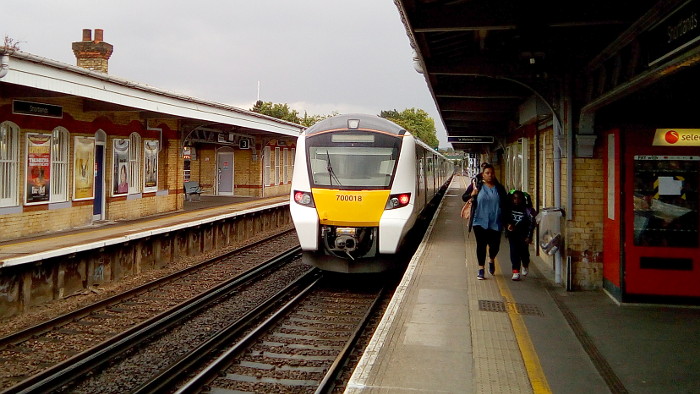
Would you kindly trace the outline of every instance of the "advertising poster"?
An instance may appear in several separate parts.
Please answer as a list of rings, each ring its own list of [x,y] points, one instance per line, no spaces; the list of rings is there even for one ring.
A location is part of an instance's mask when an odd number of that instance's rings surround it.
[[[86,137],[76,136],[74,147],[74,188],[73,192],[74,200],[81,200],[92,199],[94,196],[94,161],[95,141],[95,137]]]
[[[26,204],[48,202],[50,197],[50,157],[51,135],[45,134],[27,134],[27,161]]]
[[[146,140],[144,144],[144,192],[152,192],[157,191],[158,167],[158,158],[159,142],[156,140]]]
[[[115,196],[128,194],[129,188],[129,173],[128,169],[129,161],[129,139],[114,139],[113,174],[113,182],[112,195]]]

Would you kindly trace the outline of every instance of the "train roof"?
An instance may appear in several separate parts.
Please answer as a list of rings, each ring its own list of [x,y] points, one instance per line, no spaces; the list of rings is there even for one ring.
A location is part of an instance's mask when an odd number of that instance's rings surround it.
[[[309,135],[330,130],[346,130],[350,129],[367,130],[377,130],[398,135],[406,134],[406,130],[400,126],[388,120],[375,115],[363,114],[344,114],[331,117],[318,122],[307,129],[304,134]],[[357,127],[350,127],[349,120],[359,120]]]

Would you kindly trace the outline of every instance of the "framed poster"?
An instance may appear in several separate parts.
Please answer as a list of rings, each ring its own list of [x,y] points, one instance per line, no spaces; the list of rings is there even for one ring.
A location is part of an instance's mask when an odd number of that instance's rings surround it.
[[[86,200],[94,198],[95,159],[95,137],[90,137],[76,136],[74,139],[74,155],[73,188],[73,200]]]
[[[51,134],[27,134],[26,146],[27,156],[27,162],[25,198],[26,204],[47,203],[50,198],[50,172],[51,164],[50,162]]]
[[[158,171],[158,161],[159,141],[155,140],[144,140],[144,192],[153,192],[157,191]]]
[[[115,139],[113,142],[113,154],[112,195],[115,196],[128,194],[129,188],[129,153],[130,139]]]

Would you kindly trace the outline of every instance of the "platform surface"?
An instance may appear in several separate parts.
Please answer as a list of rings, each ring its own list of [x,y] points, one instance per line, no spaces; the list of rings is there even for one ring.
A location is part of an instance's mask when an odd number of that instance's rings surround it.
[[[45,259],[122,243],[129,240],[143,238],[155,234],[215,221],[225,217],[231,217],[267,207],[286,205],[289,201],[289,196],[282,196],[258,199],[239,197],[202,196],[201,201],[185,202],[184,210],[133,220],[97,222],[91,225],[65,231],[50,233],[14,240],[0,242],[0,268],[29,263]]]
[[[487,280],[476,280],[475,237],[468,233],[459,215],[462,206],[463,178],[455,177],[435,217],[381,323],[347,385],[346,393],[580,393],[700,393],[700,308],[654,305],[618,305],[602,291],[568,292],[554,284],[550,258],[533,256],[529,275],[522,281],[512,282],[507,240],[502,240],[495,277],[487,274]]]

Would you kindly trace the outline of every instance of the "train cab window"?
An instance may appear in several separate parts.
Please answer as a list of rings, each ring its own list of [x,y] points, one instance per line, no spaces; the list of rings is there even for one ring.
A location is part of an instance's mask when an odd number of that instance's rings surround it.
[[[388,136],[368,134],[325,134],[311,137],[307,141],[307,145],[310,174],[312,182],[315,187],[333,187],[342,186],[347,188],[368,189],[384,189],[390,187],[398,158],[400,143],[398,138]]]
[[[679,247],[697,247],[699,242],[698,225],[698,183],[700,175],[700,156],[662,156],[640,155],[634,157],[634,244],[638,246]]]

